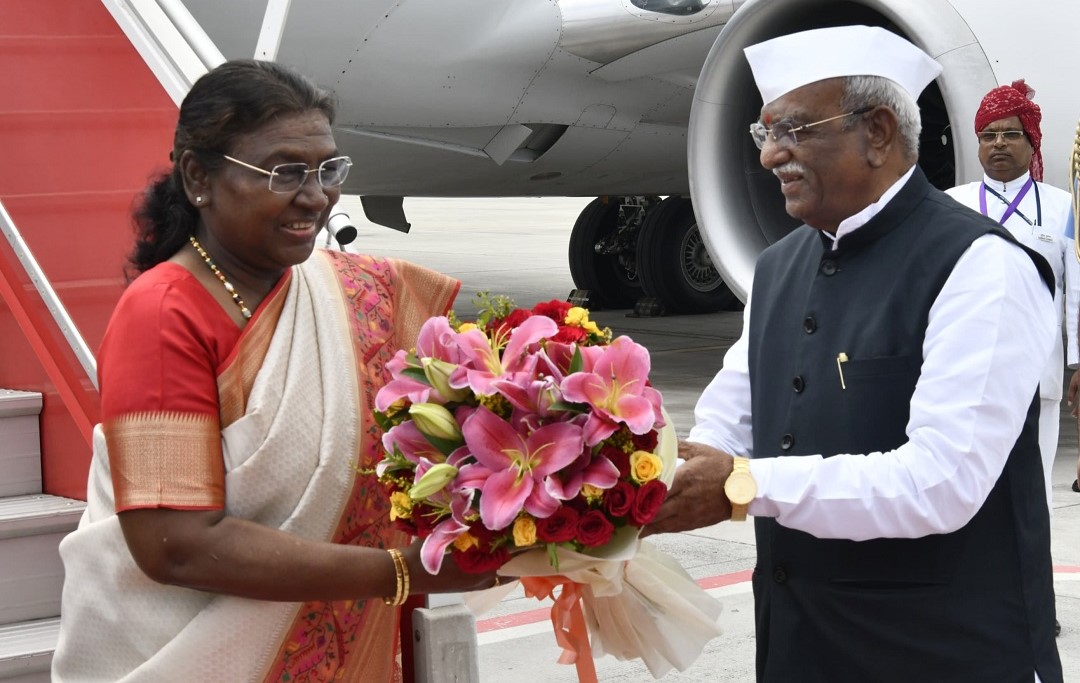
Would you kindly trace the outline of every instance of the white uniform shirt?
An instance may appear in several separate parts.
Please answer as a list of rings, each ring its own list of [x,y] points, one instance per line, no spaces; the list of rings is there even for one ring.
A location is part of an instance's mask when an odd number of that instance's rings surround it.
[[[1011,214],[1003,225],[1019,242],[1041,254],[1049,263],[1054,272],[1056,287],[1055,297],[1059,331],[1061,324],[1064,304],[1068,349],[1068,368],[1076,369],[1078,361],[1077,330],[1078,304],[1080,300],[1080,268],[1071,239],[1065,235],[1070,222],[1071,198],[1069,192],[1038,182],[1038,196],[1034,187],[1028,191],[1017,207],[1018,211]],[[980,210],[980,188],[984,182],[1005,201],[988,191],[986,195],[987,216],[998,221],[1029,178],[1029,173],[1014,180],[1004,184],[985,175],[983,181],[966,184],[948,190],[947,194],[976,211]],[[1065,359],[1060,331],[1054,337],[1055,343],[1040,382],[1041,398],[1060,401],[1062,397],[1062,370]]]
[[[723,368],[705,390],[695,409],[696,423],[688,438],[737,455],[755,455],[749,464],[759,490],[748,511],[750,515],[774,517],[784,526],[820,537],[859,540],[882,537],[912,538],[955,531],[968,523],[981,507],[1000,475],[1020,431],[1052,344],[1053,301],[1026,252],[998,237],[990,235],[977,238],[959,260],[931,308],[923,348],[924,364],[911,401],[906,444],[885,453],[772,457],[774,453],[752,453],[751,393],[748,366],[748,335],[752,309],[745,307],[743,334],[726,355]],[[909,171],[877,203],[841,224],[838,237],[863,225],[890,200],[911,175]]]

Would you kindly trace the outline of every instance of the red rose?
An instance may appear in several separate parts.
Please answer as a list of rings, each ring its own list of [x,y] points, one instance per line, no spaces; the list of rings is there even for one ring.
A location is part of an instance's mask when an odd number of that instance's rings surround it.
[[[418,536],[419,534],[418,530],[414,524],[411,521],[404,518],[396,518],[392,524],[394,528],[410,536]]]
[[[558,508],[554,514],[544,519],[536,519],[536,526],[537,539],[544,542],[558,543],[572,540],[576,537],[579,517],[579,513],[571,507],[563,505]]]
[[[630,511],[631,522],[636,526],[643,526],[653,520],[666,497],[667,491],[667,486],[657,478],[644,484],[638,489],[637,494]]]
[[[489,326],[491,329],[496,330],[498,335],[508,335],[510,331],[516,328],[533,315],[530,311],[524,309],[516,308],[503,318],[492,322]]]
[[[651,430],[645,434],[632,436],[632,442],[635,449],[652,453],[654,452],[658,444],[658,430]]]
[[[600,449],[600,454],[608,458],[616,467],[619,471],[619,479],[626,479],[630,477],[631,470],[630,467],[630,456],[621,449],[617,447],[609,445],[605,445]]]
[[[601,510],[590,510],[578,520],[577,538],[585,547],[595,547],[607,543],[611,538],[615,529],[613,525]]]
[[[451,556],[461,570],[466,573],[477,574],[485,573],[499,568],[511,558],[505,546],[498,547],[500,548],[483,550],[474,547],[464,552],[453,550]]]
[[[559,330],[553,338],[554,341],[565,343],[581,342],[587,339],[588,334],[583,328],[572,326],[560,325]]]
[[[634,486],[627,481],[618,481],[613,488],[605,491],[603,500],[605,510],[613,517],[625,517],[629,512],[636,496],[636,490]]]
[[[561,326],[564,322],[567,314],[572,307],[570,303],[561,300],[553,299],[553,300],[536,304],[531,311],[535,314],[549,317]]]
[[[435,525],[440,521],[440,514],[438,510],[425,504],[415,503],[412,509],[411,518],[412,523],[416,530],[415,535],[421,538],[425,538],[431,534]]]

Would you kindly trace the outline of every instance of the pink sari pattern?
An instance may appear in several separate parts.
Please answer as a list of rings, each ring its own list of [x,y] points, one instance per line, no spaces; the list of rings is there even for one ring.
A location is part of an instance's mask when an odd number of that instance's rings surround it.
[[[402,547],[408,543],[408,537],[390,526],[388,498],[373,474],[362,474],[362,470],[372,470],[379,456],[380,432],[373,418],[374,396],[389,378],[385,366],[401,343],[415,340],[416,330],[395,323],[399,318],[397,307],[416,306],[429,307],[422,317],[445,312],[458,288],[458,282],[429,271],[417,272],[380,258],[325,252],[338,278],[342,298],[350,319],[359,383],[361,414],[357,472],[351,494],[333,538],[334,543],[376,548]],[[286,683],[320,683],[330,681],[354,681],[400,683],[402,676],[400,656],[400,608],[386,606],[381,600],[311,602],[301,605],[295,620],[265,680]],[[427,292],[428,301],[412,301],[407,292]],[[410,282],[410,278],[430,281]]]

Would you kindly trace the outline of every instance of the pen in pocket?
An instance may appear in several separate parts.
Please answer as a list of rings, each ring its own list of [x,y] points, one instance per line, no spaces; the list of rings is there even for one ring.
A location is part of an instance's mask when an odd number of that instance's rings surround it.
[[[838,354],[836,361],[842,390],[846,390],[846,386],[844,378],[843,369],[842,364],[849,360],[847,355],[844,351]]]

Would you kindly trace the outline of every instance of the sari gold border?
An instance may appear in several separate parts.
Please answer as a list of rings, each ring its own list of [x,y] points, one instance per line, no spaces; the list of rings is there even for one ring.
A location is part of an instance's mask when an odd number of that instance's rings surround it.
[[[259,312],[248,324],[218,377],[217,383],[218,387],[221,428],[226,428],[244,415],[252,387],[261,368],[274,333],[277,327],[289,288],[287,284],[291,276],[291,272],[282,280],[271,294],[270,299],[261,306]]]
[[[170,412],[141,412],[121,416],[103,424],[111,471],[116,511],[152,507],[220,509],[224,507],[224,469],[221,451],[220,429],[216,419],[210,415]],[[138,487],[132,482],[143,482]]]
[[[397,259],[387,259],[395,272],[394,309],[394,322],[397,339],[401,347],[408,348],[414,346],[420,329],[424,322],[432,316],[446,314],[461,286],[461,282],[443,274],[409,262]]]

